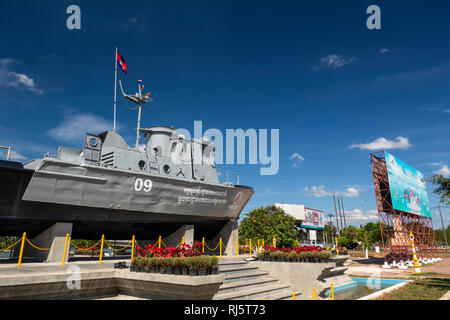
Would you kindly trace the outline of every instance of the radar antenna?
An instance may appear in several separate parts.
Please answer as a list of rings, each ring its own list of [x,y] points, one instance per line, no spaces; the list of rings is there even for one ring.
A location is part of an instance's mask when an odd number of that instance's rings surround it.
[[[121,80],[119,80],[119,83],[123,97],[129,100],[138,105],[138,110],[139,108],[138,115],[137,128],[136,143],[136,147],[135,145],[136,150],[139,150],[140,128],[141,117],[143,105],[154,100],[150,97],[150,93],[146,93],[145,95],[142,95],[142,91],[144,90],[144,86],[142,84],[142,80],[138,80],[138,90],[139,92],[134,95],[128,95],[124,93],[122,85]]]

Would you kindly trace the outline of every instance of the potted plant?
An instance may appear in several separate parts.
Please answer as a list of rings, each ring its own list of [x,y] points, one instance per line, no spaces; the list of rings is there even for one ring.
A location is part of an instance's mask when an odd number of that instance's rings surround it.
[[[176,257],[178,258],[173,258],[172,265],[173,270],[173,274],[177,275],[181,275],[182,273],[181,267],[182,265],[182,261],[181,263],[182,258],[180,258]]]
[[[291,262],[298,262],[299,258],[299,253],[298,255],[295,251],[291,251],[289,254],[289,256],[288,256]]]
[[[153,259],[145,257],[143,262],[144,272],[149,273],[151,272],[151,260]]]
[[[164,262],[164,258],[155,258],[155,272],[157,273],[161,273],[162,266]]]
[[[139,256],[134,259],[135,263],[135,269],[137,272],[141,272],[145,271],[143,269],[143,263],[144,261],[142,256]],[[141,269],[142,267],[142,271]]]
[[[135,272],[136,270],[136,259],[134,258],[131,263],[130,268],[130,272]]]
[[[328,262],[331,256],[331,253],[327,251],[321,251],[319,257],[322,263],[323,262]]]
[[[272,251],[271,253],[270,251],[269,257],[270,261],[277,261],[277,253],[276,251]]]
[[[189,275],[192,276],[197,276],[198,274],[198,257],[194,257],[189,257],[187,261],[189,270]]]
[[[199,256],[197,262],[197,271],[199,276],[202,276],[207,275],[207,270],[210,264],[210,260],[208,256]]]
[[[166,265],[166,273],[169,274],[173,274],[173,270],[174,260],[177,258],[172,257],[168,257],[165,259]]]
[[[214,256],[210,257],[210,274],[218,274],[218,264],[219,260],[218,257]]]
[[[317,251],[313,251],[312,253],[312,257],[314,261],[312,262],[318,263],[320,262],[319,257],[319,252]]]
[[[306,251],[305,254],[306,254],[305,257],[305,261],[308,262],[315,262],[313,261],[312,260],[312,252],[310,251]]]
[[[184,275],[189,275],[188,263],[187,262],[189,258],[181,257],[179,263],[180,261],[181,274]]]

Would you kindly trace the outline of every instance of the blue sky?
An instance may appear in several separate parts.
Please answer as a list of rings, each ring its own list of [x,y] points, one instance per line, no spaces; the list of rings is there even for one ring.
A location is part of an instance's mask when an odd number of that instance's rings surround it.
[[[171,125],[192,130],[194,120],[202,120],[204,129],[217,128],[224,132],[228,128],[280,129],[280,171],[274,176],[261,176],[259,165],[222,165],[218,167],[240,172],[241,184],[253,186],[256,192],[244,211],[276,202],[296,203],[334,214],[331,192],[343,194],[345,207],[355,224],[374,221],[376,207],[368,153],[385,147],[396,156],[429,176],[436,172],[450,174],[450,23],[448,19],[450,2],[443,1],[377,1],[188,1],[30,1],[1,1],[0,8],[2,49],[0,53],[0,145],[13,145],[15,158],[21,161],[42,156],[49,150],[54,157],[59,145],[81,148],[84,131],[97,132],[112,128],[114,75],[114,50],[117,45],[128,64],[128,75],[119,74],[127,91],[135,93],[137,79],[142,79],[156,101],[145,110],[142,126]],[[136,113],[126,109],[119,98],[118,117],[119,131],[130,145],[134,145]],[[66,9],[71,3],[81,7],[81,30],[68,30]],[[368,30],[366,8],[374,3],[381,7],[381,30]],[[432,207],[437,206],[437,198],[428,184],[428,193]],[[440,219],[434,219],[434,227],[440,227]],[[448,207],[442,210],[449,222]],[[433,207],[433,218],[438,218]]]

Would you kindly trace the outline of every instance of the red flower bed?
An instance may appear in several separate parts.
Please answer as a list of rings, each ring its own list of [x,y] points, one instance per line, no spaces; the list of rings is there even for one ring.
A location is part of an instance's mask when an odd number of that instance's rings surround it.
[[[183,244],[176,248],[168,246],[164,248],[160,248],[156,245],[149,244],[142,247],[139,246],[135,248],[137,256],[152,257],[161,257],[165,258],[170,257],[187,257],[198,256],[202,254],[202,244],[199,242],[195,242],[192,246],[188,244]]]

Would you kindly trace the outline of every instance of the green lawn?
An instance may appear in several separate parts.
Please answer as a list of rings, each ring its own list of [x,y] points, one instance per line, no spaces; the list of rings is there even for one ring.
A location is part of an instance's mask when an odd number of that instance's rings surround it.
[[[380,300],[437,300],[443,296],[446,292],[450,290],[450,279],[438,279],[427,278],[423,279],[416,280],[412,283],[386,294],[377,299]]]

